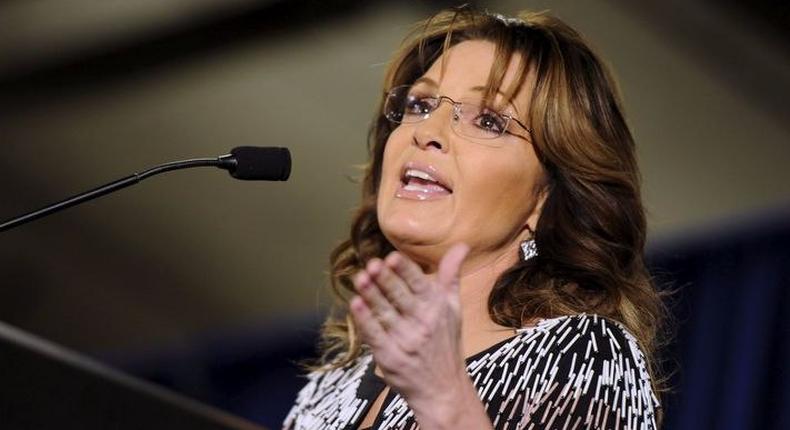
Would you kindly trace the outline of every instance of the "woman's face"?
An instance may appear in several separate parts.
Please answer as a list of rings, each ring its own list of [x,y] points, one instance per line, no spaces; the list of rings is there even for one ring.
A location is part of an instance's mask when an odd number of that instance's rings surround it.
[[[540,210],[540,199],[544,174],[526,131],[511,120],[506,133],[493,142],[462,137],[451,128],[452,105],[444,100],[429,118],[417,123],[401,124],[391,133],[385,147],[381,181],[377,200],[378,220],[384,235],[395,246],[431,272],[449,247],[462,241],[471,247],[469,258],[490,262],[505,252],[517,253],[518,242],[526,236],[526,226],[535,227]],[[480,101],[494,58],[494,44],[486,41],[467,41],[455,45],[444,53],[446,64],[443,76],[441,72],[441,58],[416,82],[414,88],[422,94],[446,96],[456,101]],[[534,77],[530,74],[510,103],[498,93],[496,111],[512,116],[528,126],[527,116]],[[520,56],[514,55],[502,83],[503,93],[514,80]],[[430,183],[433,179],[437,180],[445,186]]]

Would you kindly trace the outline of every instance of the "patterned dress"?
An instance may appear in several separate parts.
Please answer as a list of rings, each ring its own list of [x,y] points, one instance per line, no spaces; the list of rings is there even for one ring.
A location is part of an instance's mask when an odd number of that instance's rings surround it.
[[[535,326],[517,330],[516,335],[466,359],[467,369],[495,429],[656,429],[656,413],[659,403],[652,390],[644,357],[634,336],[619,323],[596,315],[580,314],[542,320]],[[283,425],[286,430],[357,429],[370,407],[385,387],[384,381],[375,374],[372,354],[368,352],[344,368],[310,373]],[[373,429],[418,429],[419,425],[405,400],[395,390],[390,390],[376,418]]]

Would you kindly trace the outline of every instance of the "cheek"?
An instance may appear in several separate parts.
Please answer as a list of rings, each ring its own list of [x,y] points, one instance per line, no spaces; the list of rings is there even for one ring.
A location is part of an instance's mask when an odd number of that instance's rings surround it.
[[[488,153],[465,158],[465,166],[459,166],[459,171],[463,173],[466,184],[463,204],[464,210],[472,223],[483,228],[506,229],[520,228],[534,205],[535,201],[535,187],[541,171],[536,159],[532,159],[525,153],[517,151],[503,153]]]
[[[402,132],[398,133],[401,127],[397,127],[390,135],[385,145],[380,181],[377,200],[377,207],[380,214],[383,208],[394,194],[399,184],[399,175],[397,171],[402,163],[401,159],[407,146]]]

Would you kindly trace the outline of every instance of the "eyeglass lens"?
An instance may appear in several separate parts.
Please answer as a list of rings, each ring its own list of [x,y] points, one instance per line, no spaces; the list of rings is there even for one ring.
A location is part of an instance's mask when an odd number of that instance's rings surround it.
[[[392,89],[387,97],[384,115],[391,121],[397,123],[415,123],[427,119],[440,105],[443,100],[453,105],[451,125],[456,132],[467,137],[479,139],[492,139],[502,136],[507,129],[509,118],[500,114],[493,110],[469,101],[456,102],[446,97],[424,94],[414,90],[409,86],[400,86]]]

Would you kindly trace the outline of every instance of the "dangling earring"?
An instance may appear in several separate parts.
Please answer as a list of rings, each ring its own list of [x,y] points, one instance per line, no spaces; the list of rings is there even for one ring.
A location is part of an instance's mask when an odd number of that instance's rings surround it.
[[[526,261],[538,255],[537,245],[534,239],[534,233],[531,228],[527,227],[527,229],[530,233],[530,237],[520,243],[520,256],[522,261]]]

